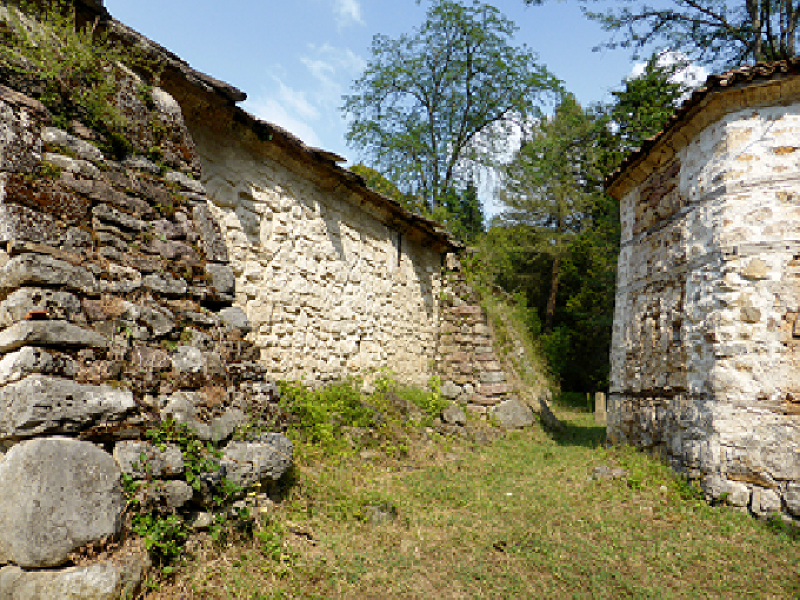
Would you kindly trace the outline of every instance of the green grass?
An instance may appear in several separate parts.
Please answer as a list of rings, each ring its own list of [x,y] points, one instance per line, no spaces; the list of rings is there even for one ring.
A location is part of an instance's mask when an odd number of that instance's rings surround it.
[[[562,407],[556,410],[568,427],[556,438],[537,428],[512,434],[492,445],[474,448],[463,442],[418,442],[407,457],[339,461],[297,465],[297,482],[264,527],[265,534],[233,544],[221,553],[201,543],[178,577],[147,598],[796,598],[800,597],[800,542],[744,514],[702,503],[698,494],[658,461],[628,448],[603,448],[604,430],[593,425],[590,414]],[[398,508],[396,520],[377,526],[365,518],[365,507],[388,502]],[[628,475],[616,480],[589,480],[593,466],[622,466]]]

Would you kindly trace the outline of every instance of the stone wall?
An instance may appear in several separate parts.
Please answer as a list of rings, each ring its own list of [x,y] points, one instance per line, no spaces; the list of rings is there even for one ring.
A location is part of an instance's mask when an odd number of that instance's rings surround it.
[[[463,405],[471,412],[478,415],[486,415],[490,409],[506,400],[512,389],[507,383],[507,378],[499,359],[495,352],[495,340],[484,309],[479,305],[479,299],[461,271],[451,270],[447,275],[440,330],[437,364],[437,372],[443,380],[443,392],[446,397]]]
[[[750,91],[730,92],[734,105],[713,122],[692,123],[650,151],[648,167],[631,168],[639,182],[629,187],[621,201],[622,237],[611,359],[612,364],[608,432],[611,442],[629,443],[657,451],[693,479],[700,480],[708,495],[763,516],[777,511],[800,518],[800,410],[797,368],[800,302],[800,215],[797,140],[800,129],[800,104],[737,108]],[[772,92],[759,89],[761,104],[781,97],[781,85],[775,83]]]
[[[222,227],[236,279],[236,302],[245,310],[254,330],[250,338],[261,350],[261,360],[272,378],[326,381],[387,366],[401,378],[422,385],[430,378],[436,351],[442,253],[408,236],[405,223],[387,224],[385,216],[362,197],[320,179],[313,166],[297,161],[289,163],[266,142],[262,146],[242,143],[235,130],[215,130],[190,122],[203,168],[202,180],[211,198],[210,209]]]
[[[121,161],[102,151],[103,139],[83,123],[71,123],[72,134],[52,126],[48,110],[30,97],[0,85],[0,491],[0,572],[0,597],[75,597],[114,598],[133,593],[148,562],[140,552],[122,552],[94,564],[75,565],[76,555],[87,543],[103,549],[105,542],[124,540],[126,502],[121,485],[121,474],[144,482],[137,493],[143,510],[176,512],[187,519],[206,513],[212,490],[222,476],[242,486],[278,478],[291,464],[291,443],[278,433],[230,439],[239,426],[269,427],[277,410],[273,386],[258,363],[259,353],[244,337],[251,329],[242,310],[232,307],[235,280],[220,231],[210,213],[204,189],[196,178],[199,163],[177,103],[162,90],[153,87],[151,99],[143,100],[137,77],[121,72],[122,87],[116,101],[130,119],[129,135],[135,151]],[[220,446],[217,469],[204,473],[201,486],[189,486],[180,449],[168,443],[162,450],[147,441],[146,432],[169,418],[192,427],[200,439]],[[158,146],[159,166],[142,156]],[[161,125],[158,139],[150,125],[156,117]]]

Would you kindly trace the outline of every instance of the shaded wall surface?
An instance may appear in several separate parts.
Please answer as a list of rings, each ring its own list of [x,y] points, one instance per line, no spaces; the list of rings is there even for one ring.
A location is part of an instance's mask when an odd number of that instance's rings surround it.
[[[608,419],[608,436],[614,443],[629,443],[660,452],[678,469],[701,482],[708,495],[761,515],[777,512],[800,517],[800,378],[797,367],[800,323],[796,323],[800,309],[800,191],[798,139],[800,132],[800,104],[764,106],[768,101],[780,99],[782,83],[760,90],[759,106],[742,108],[742,95],[723,97],[719,102],[737,102],[713,122],[679,133],[652,153],[649,171],[621,199],[622,238],[612,348],[611,392]]]

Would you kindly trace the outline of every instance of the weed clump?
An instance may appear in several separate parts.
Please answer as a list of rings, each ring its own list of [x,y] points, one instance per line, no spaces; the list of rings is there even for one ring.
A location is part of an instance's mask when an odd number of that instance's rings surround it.
[[[79,28],[73,3],[62,0],[47,0],[36,4],[20,1],[18,10],[11,6],[0,7],[0,73],[48,107],[56,127],[67,130],[74,120],[88,125],[101,134],[103,150],[117,159],[123,159],[133,148],[126,137],[127,117],[114,101],[120,90],[119,77],[124,65],[152,74],[153,66],[136,49],[117,44],[94,21]]]

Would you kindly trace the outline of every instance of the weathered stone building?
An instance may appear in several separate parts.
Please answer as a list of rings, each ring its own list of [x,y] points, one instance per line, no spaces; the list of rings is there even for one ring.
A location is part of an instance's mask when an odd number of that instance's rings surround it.
[[[613,443],[628,443],[657,451],[692,479],[700,480],[707,495],[761,515],[777,512],[800,517],[800,279],[800,59],[743,68],[711,78],[685,102],[663,131],[627,160],[609,181],[608,191],[621,202],[622,235],[612,347],[608,436]]]
[[[402,208],[399,204],[368,189],[360,177],[337,164],[345,159],[306,145],[282,128],[260,120],[235,105],[247,95],[192,69],[184,61],[112,19],[109,23],[125,41],[148,48],[165,67],[160,85],[177,100],[197,149],[202,169],[201,181],[207,191],[212,212],[222,228],[236,279],[236,303],[245,309],[254,329],[251,338],[261,350],[261,359],[272,377],[323,381],[388,366],[400,377],[423,384],[433,375],[444,255],[458,246],[437,224]]]

